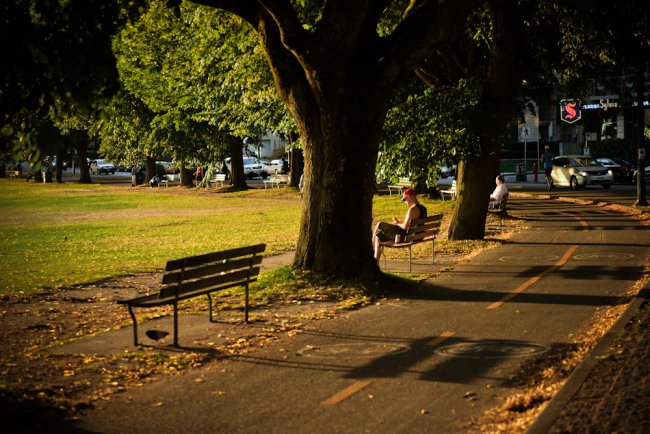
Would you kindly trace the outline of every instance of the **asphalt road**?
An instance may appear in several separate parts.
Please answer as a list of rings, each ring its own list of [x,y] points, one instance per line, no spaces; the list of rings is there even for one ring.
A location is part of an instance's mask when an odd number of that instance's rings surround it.
[[[390,296],[379,303],[335,319],[319,321],[316,327],[245,355],[212,362],[203,367],[129,391],[86,412],[75,425],[82,429],[101,433],[200,432],[249,433],[440,433],[465,431],[469,421],[500,402],[512,392],[510,380],[532,358],[572,344],[573,339],[601,307],[622,303],[621,298],[640,279],[650,256],[650,226],[642,224],[630,214],[563,200],[531,198],[523,192],[543,189],[542,185],[510,185],[509,214],[526,220],[530,227],[499,247],[485,251],[424,284],[418,291],[400,293],[388,288]],[[616,185],[609,190],[597,188],[577,191],[577,196],[596,196],[588,200],[601,201],[601,196],[628,206],[634,202],[634,189]],[[557,196],[573,195],[571,190],[553,192]]]

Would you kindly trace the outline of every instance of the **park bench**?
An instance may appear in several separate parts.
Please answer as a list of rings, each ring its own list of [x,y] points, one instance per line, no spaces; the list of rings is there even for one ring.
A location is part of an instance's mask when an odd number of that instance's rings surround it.
[[[488,210],[489,213],[494,213],[498,215],[502,218],[507,217],[507,202],[509,193],[505,193],[499,202],[489,205]]]
[[[277,186],[279,189],[281,184],[285,184],[284,185],[288,184],[288,180],[289,180],[287,175],[278,174],[274,175],[273,175],[268,178],[263,180],[265,188],[266,190],[268,185],[272,185],[270,187]]]
[[[211,179],[208,183],[208,185],[210,185],[214,184],[214,188],[223,186],[226,180],[226,174],[224,173],[220,173],[215,175],[215,177]]]
[[[403,190],[410,188],[412,188],[411,186],[411,182],[409,178],[399,178],[399,180],[396,184],[390,185],[388,185],[389,193],[391,196],[394,190],[397,194],[402,194]]]
[[[244,286],[245,304],[245,322],[248,323],[248,297],[249,283],[256,281],[260,270],[265,244],[260,244],[167,261],[162,280],[163,287],[157,292],[132,298],[117,300],[117,304],[125,304],[133,321],[134,345],[138,345],[137,321],[133,308],[148,308],[166,305],[173,305],[174,320],[174,346],[178,347],[178,305],[180,301],[200,296],[207,295],[209,304],[209,321],[214,323],[213,316],[212,293],[226,289],[240,286]]]
[[[175,175],[173,174],[166,174],[164,177],[163,176],[159,182],[159,185],[163,185],[166,187],[168,187],[169,183],[173,183],[175,180]]]
[[[431,241],[432,249],[432,264],[434,264],[434,240],[439,231],[442,219],[442,214],[439,214],[414,220],[413,221],[402,241],[398,242],[394,240],[385,241],[380,243],[381,253],[383,253],[385,248],[408,248],[409,252],[409,272],[412,272],[412,246],[421,243]],[[386,257],[384,253],[384,269],[386,269]]]
[[[456,198],[456,181],[457,180],[453,179],[450,187],[451,188],[447,189],[440,190],[440,194],[443,201],[445,200],[445,196],[452,200]]]
[[[11,178],[16,178],[20,176],[20,171],[16,170],[6,170],[5,173],[6,177]]]

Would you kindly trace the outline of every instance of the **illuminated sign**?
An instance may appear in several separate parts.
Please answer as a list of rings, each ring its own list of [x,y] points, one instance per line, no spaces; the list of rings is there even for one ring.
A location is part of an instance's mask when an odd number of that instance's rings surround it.
[[[564,99],[560,101],[560,111],[561,119],[568,123],[573,123],[581,119],[581,110],[578,101],[571,99]]]
[[[582,108],[585,110],[590,110],[601,109],[605,111],[610,108],[618,108],[618,101],[611,99],[601,99],[598,101],[583,105]]]

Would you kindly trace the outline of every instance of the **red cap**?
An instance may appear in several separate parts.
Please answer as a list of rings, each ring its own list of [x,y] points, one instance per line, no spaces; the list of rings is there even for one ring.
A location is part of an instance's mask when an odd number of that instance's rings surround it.
[[[409,188],[409,189],[404,190],[401,201],[405,201],[407,197],[414,196],[416,195],[414,191],[414,190]]]

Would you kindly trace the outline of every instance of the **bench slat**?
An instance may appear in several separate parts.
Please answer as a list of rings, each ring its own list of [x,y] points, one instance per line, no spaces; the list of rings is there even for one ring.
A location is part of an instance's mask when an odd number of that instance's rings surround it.
[[[165,271],[169,271],[198,266],[204,263],[211,262],[221,261],[242,256],[262,253],[267,245],[263,244],[256,245],[243,247],[217,252],[205,254],[168,261],[165,268]]]
[[[162,282],[164,284],[170,284],[177,283],[183,280],[189,280],[220,273],[237,269],[246,268],[261,264],[263,257],[259,256],[248,257],[224,262],[208,263],[198,267],[177,271],[173,271],[163,275]]]
[[[249,276],[252,277],[259,275],[260,267],[256,267],[249,269],[245,269],[195,280],[187,281],[161,288],[158,296],[162,298],[174,295],[180,296],[185,293],[203,289],[213,288],[217,289],[222,284],[233,281],[244,282]]]

